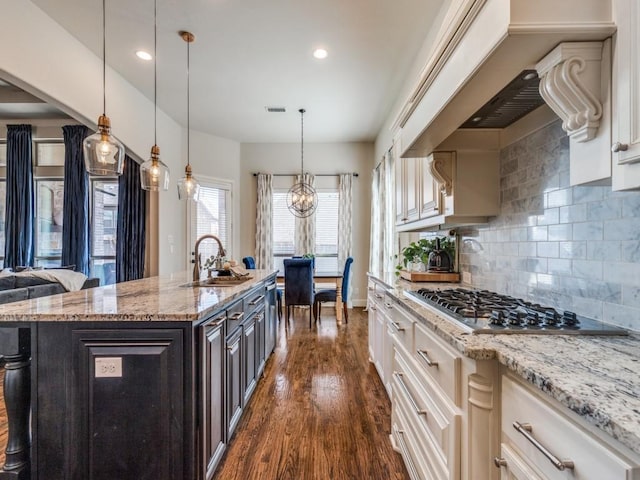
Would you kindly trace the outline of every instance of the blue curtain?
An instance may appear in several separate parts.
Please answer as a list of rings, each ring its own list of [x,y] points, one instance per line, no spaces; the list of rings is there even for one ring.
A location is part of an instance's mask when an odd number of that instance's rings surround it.
[[[144,274],[146,226],[146,192],[141,188],[140,181],[139,165],[127,155],[125,159],[124,173],[119,177],[116,259],[116,282],[122,282],[142,278]]]
[[[18,266],[32,266],[34,258],[33,227],[34,202],[32,156],[32,125],[7,125],[7,160],[5,230],[5,237],[4,266],[14,268]]]
[[[63,126],[63,133],[65,148],[64,177],[63,220],[62,239],[62,252],[61,265],[75,265],[76,271],[89,275],[89,181],[84,162],[82,141],[88,134],[88,129],[81,125]]]

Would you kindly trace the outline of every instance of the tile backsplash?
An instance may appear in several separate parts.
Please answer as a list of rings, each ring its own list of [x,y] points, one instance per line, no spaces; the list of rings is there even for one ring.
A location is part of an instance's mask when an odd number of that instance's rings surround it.
[[[532,300],[635,330],[640,332],[640,192],[612,192],[611,186],[569,186],[569,139],[558,121],[505,148],[501,153],[501,214],[485,225],[460,229],[460,271],[470,274],[472,286]]]

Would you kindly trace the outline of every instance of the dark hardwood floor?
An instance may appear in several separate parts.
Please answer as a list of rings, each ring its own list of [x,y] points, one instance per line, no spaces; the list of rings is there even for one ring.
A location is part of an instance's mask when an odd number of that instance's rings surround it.
[[[390,405],[375,369],[368,361],[368,332],[366,312],[356,308],[350,312],[348,324],[337,325],[331,309],[324,307],[321,323],[308,328],[308,310],[296,308],[286,330],[284,317],[280,324],[280,339],[275,351],[267,363],[264,375],[252,397],[226,454],[214,478],[218,480],[366,480],[405,480],[409,478],[399,455],[392,450],[388,436],[390,432]],[[7,422],[4,402],[0,400],[0,465],[4,464],[7,430]],[[0,369],[0,393],[2,388],[4,369]]]
[[[215,475],[215,480],[289,479],[293,480],[408,479],[401,457],[392,450],[388,436],[390,432],[390,403],[374,367],[368,361],[368,339],[367,314],[361,309],[350,310],[349,323],[336,326],[336,320],[329,307],[323,310],[322,322],[309,329],[308,310],[296,308],[287,330],[284,317],[280,325],[280,339],[275,351],[267,363],[264,375],[247,407],[229,448]]]

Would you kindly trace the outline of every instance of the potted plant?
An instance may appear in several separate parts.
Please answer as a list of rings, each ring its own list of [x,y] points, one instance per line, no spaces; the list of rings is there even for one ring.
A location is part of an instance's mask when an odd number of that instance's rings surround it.
[[[395,275],[399,276],[401,271],[410,269],[410,264],[421,263],[425,267],[421,268],[422,272],[428,263],[430,252],[436,249],[436,238],[434,237],[431,239],[424,238],[411,243],[401,250],[401,260],[396,266]],[[440,243],[441,249],[447,252],[453,261],[455,258],[455,241],[450,237],[440,237]]]

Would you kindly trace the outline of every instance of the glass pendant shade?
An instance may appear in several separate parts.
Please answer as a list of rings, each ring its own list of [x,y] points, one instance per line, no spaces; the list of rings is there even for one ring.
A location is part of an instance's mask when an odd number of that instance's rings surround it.
[[[169,186],[169,168],[159,159],[160,151],[159,146],[155,145],[151,148],[151,157],[140,166],[140,177],[142,189],[150,191],[168,190]]]
[[[124,165],[124,147],[110,132],[110,120],[106,115],[100,115],[98,122],[98,130],[93,134],[85,138],[83,142],[84,159],[87,172],[92,175],[110,176],[123,174]]]
[[[180,200],[185,200],[190,199],[196,202],[199,200],[200,186],[196,179],[192,175],[191,166],[188,164],[185,169],[185,176],[179,180],[177,185],[178,191],[178,196]]]

